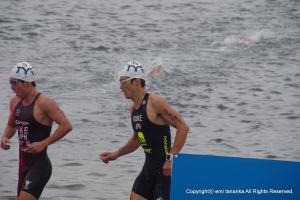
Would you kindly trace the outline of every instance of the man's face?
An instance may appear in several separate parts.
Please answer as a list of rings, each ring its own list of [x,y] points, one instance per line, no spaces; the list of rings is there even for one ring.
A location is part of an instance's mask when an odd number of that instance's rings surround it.
[[[25,86],[25,82],[21,80],[18,79],[10,78],[9,81],[11,88],[11,90],[15,93],[17,97],[21,98],[24,96],[25,90],[24,92]]]
[[[123,92],[126,98],[131,98],[133,93],[134,83],[133,83],[130,81],[134,78],[127,77],[125,76],[121,76],[119,80],[120,88]]]

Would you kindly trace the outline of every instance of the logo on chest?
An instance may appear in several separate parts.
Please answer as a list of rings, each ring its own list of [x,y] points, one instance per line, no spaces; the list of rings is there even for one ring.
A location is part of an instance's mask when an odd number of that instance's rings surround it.
[[[135,130],[141,130],[142,128],[142,118],[143,120],[142,115],[134,115],[132,118],[132,122],[133,120]]]
[[[20,117],[21,113],[21,110],[20,109],[16,109],[15,114],[16,117]]]
[[[141,114],[139,115],[134,115],[133,118],[132,117],[133,122],[142,122],[142,115]]]

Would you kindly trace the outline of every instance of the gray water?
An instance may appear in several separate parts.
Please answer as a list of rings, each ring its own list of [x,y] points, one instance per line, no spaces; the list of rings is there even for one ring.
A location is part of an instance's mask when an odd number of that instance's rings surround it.
[[[296,0],[226,0],[144,1],[140,0],[118,1],[88,0],[89,1],[45,0],[0,0],[0,131],[4,130],[8,114],[8,103],[13,94],[8,83],[8,73],[17,62],[28,61],[34,66],[38,79],[38,90],[55,99],[69,117],[74,127],[73,131],[63,139],[47,148],[53,165],[53,174],[40,199],[51,200],[86,199],[90,200],[103,199],[128,199],[132,184],[142,166],[144,157],[143,152],[139,150],[106,165],[100,162],[98,156],[99,152],[116,150],[129,139],[131,132],[128,108],[130,104],[119,90],[115,75],[116,71],[127,61],[135,59],[143,63],[148,72],[157,64],[163,65],[163,73],[148,80],[149,91],[159,93],[166,98],[171,105],[181,113],[190,127],[190,132],[183,152],[188,153],[300,161],[300,2]],[[16,193],[18,157],[18,141],[16,135],[12,140],[12,148],[8,151],[0,150],[0,199],[14,199]]]

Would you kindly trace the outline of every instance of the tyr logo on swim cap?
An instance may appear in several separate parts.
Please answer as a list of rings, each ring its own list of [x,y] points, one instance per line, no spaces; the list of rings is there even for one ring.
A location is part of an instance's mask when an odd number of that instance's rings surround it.
[[[119,77],[124,76],[131,78],[136,78],[145,80],[145,75],[143,66],[138,62],[136,61],[131,61],[133,62],[129,62],[124,66],[123,66],[122,70],[118,72],[118,75]]]
[[[10,73],[10,78],[13,78],[25,81],[26,82],[33,82],[35,81],[34,72],[32,66],[27,62],[23,62],[16,64],[16,65],[12,70]]]

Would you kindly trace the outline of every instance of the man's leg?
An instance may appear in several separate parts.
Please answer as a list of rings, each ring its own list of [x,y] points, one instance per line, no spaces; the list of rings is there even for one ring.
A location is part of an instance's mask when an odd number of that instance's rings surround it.
[[[36,200],[38,199],[31,194],[27,192],[23,191],[21,191],[17,199],[18,200]]]
[[[130,200],[148,200],[139,195],[133,192],[131,192],[130,196]]]

